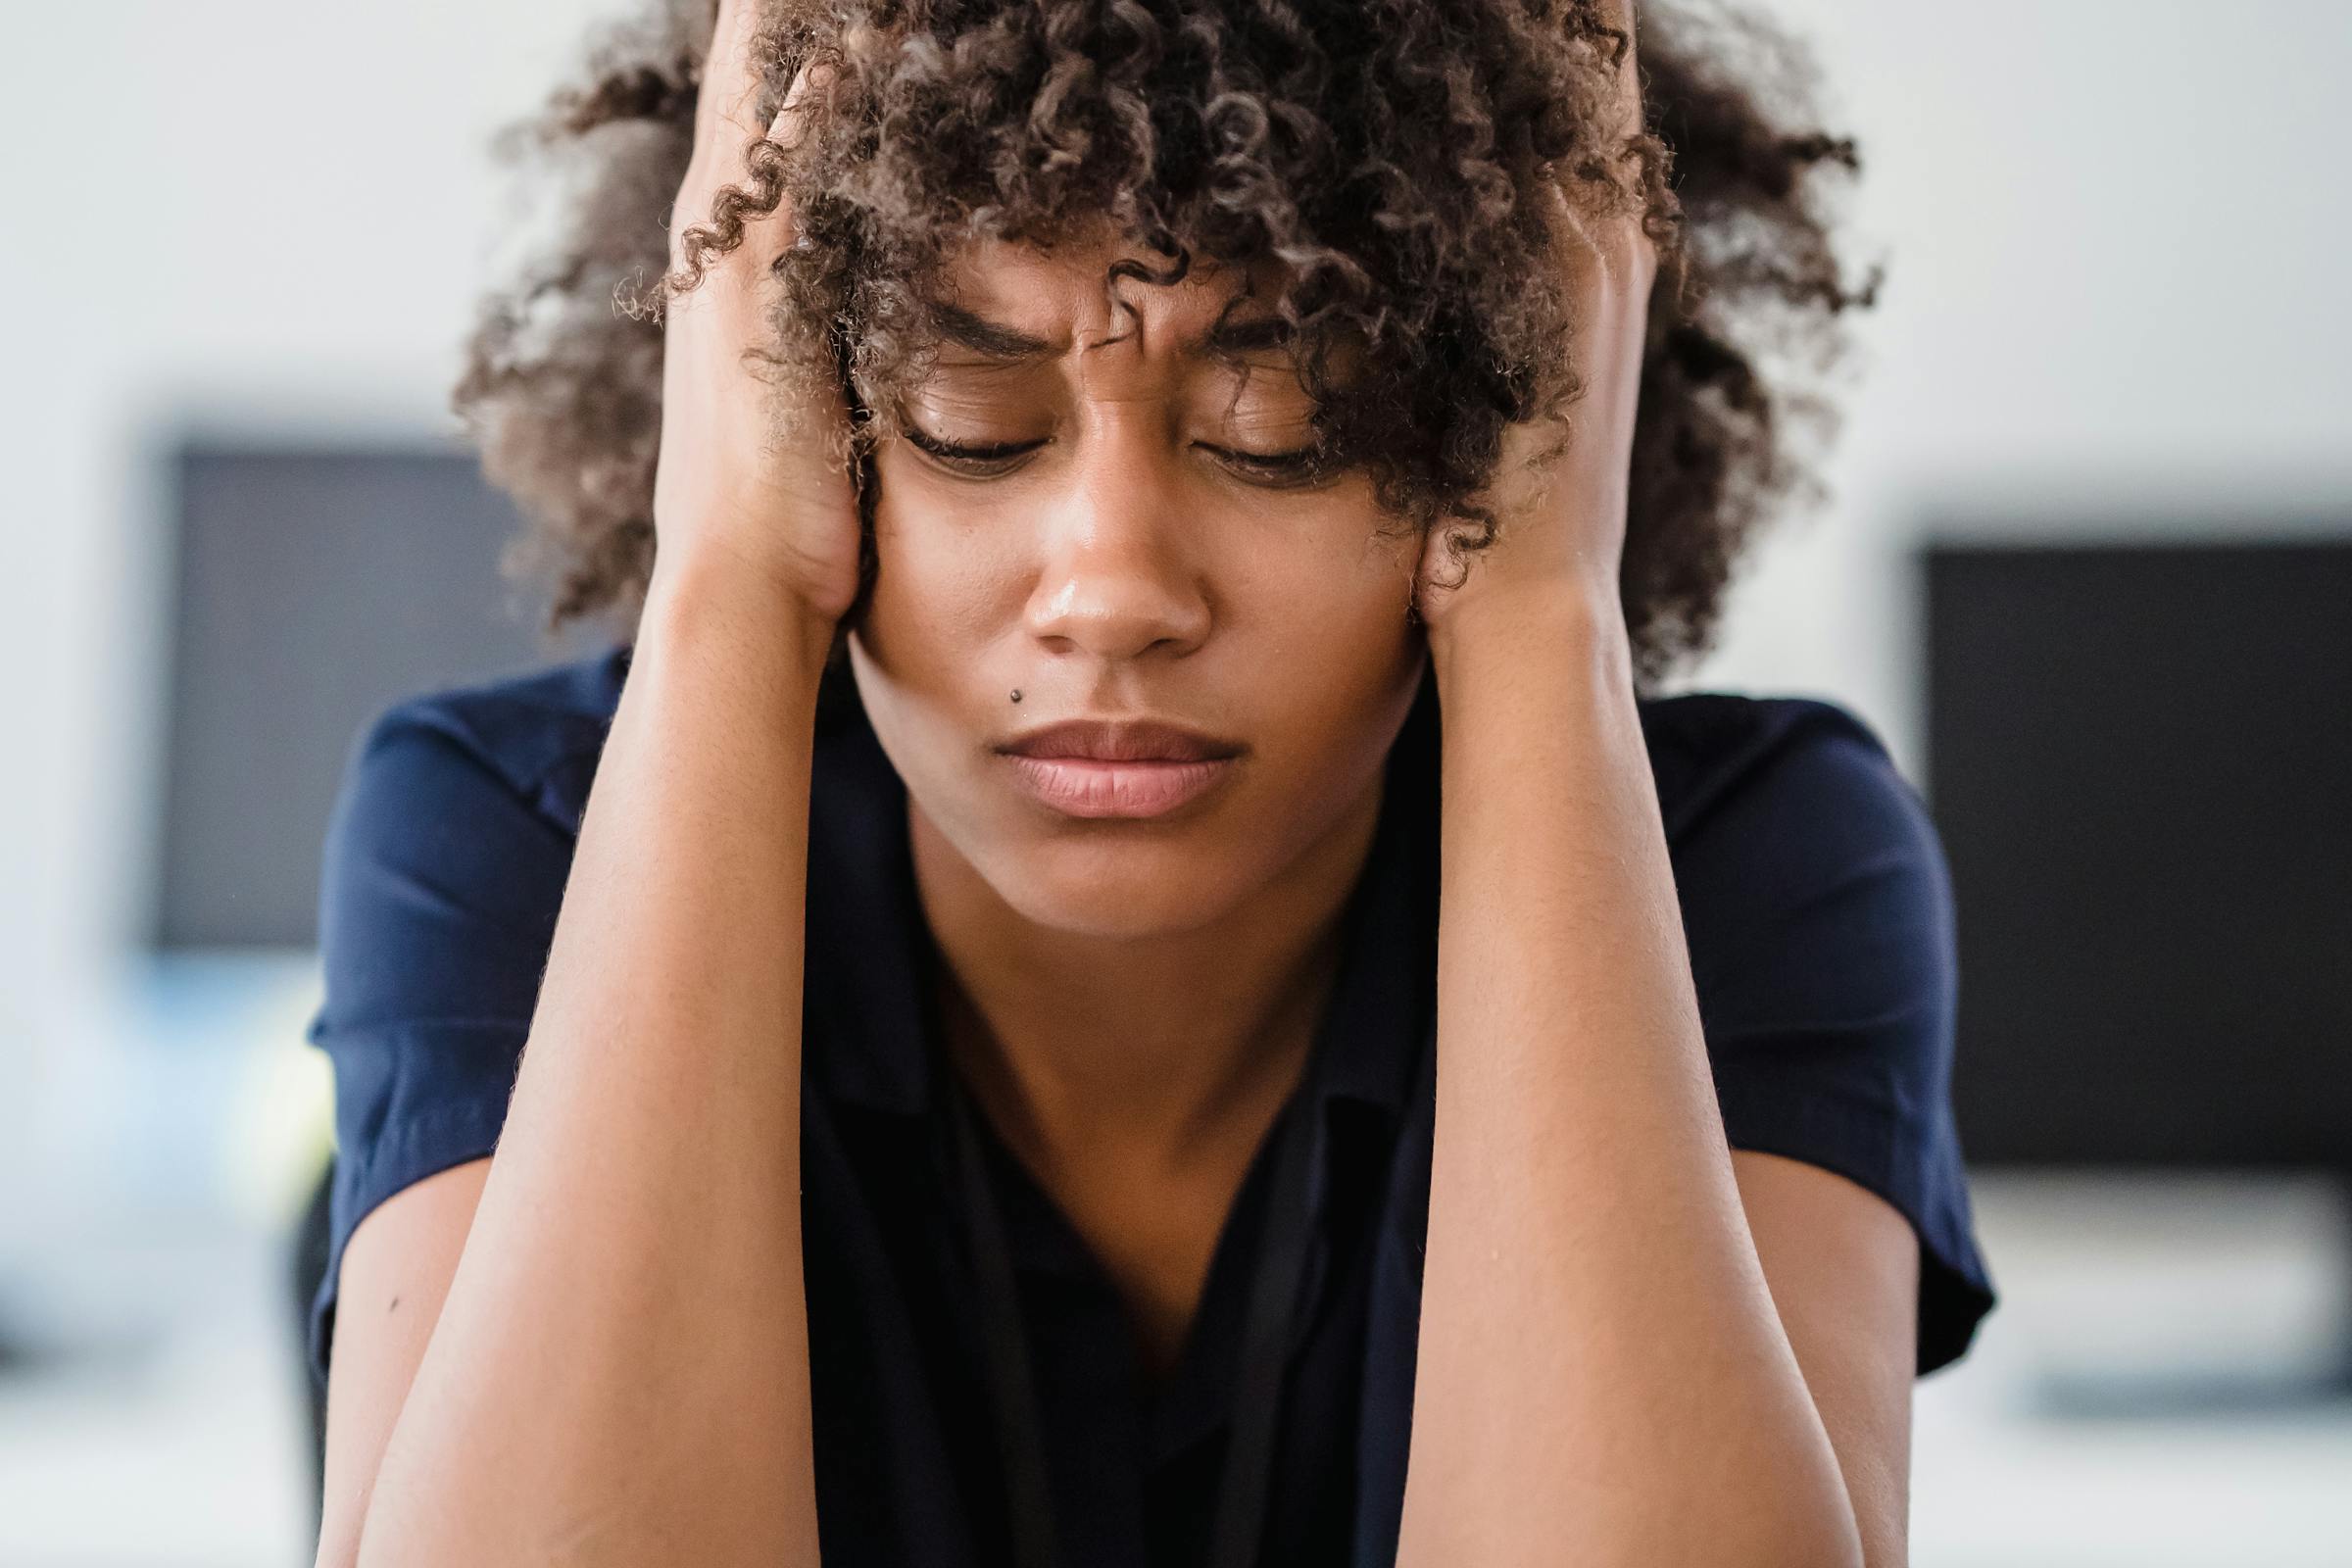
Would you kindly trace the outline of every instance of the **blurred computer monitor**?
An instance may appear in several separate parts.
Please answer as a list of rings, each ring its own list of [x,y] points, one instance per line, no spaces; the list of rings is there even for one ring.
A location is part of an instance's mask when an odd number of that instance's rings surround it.
[[[167,458],[170,531],[175,558],[171,573],[168,699],[150,930],[159,951],[302,949],[315,943],[319,846],[346,757],[363,724],[391,700],[439,684],[492,676],[585,653],[601,640],[583,631],[547,644],[535,630],[536,609],[498,575],[498,557],[518,526],[512,503],[485,483],[470,453],[437,443],[299,445],[210,438],[179,443]]]
[[[1953,1094],[1963,1146],[1974,1165],[2104,1178],[2168,1171],[2184,1180],[2331,1172],[2341,1217],[2352,1217],[2352,538],[2329,541],[2127,543],[2035,547],[1948,542],[1926,556],[1928,794],[1950,859],[1959,912],[1960,998]],[[2213,1343],[2214,1319],[2161,1362],[2110,1355],[2096,1337],[2041,1368],[2036,1395],[2043,1415],[2166,1420],[2330,1408],[2352,1392],[2352,1296],[2334,1308],[2338,1344],[2315,1360]]]
[[[1961,993],[1954,1097],[1965,1149],[1978,1164],[2352,1169],[2352,538],[2328,542],[2112,544],[2045,548],[1946,544],[1928,554],[1928,793],[1950,858],[1958,904]]]

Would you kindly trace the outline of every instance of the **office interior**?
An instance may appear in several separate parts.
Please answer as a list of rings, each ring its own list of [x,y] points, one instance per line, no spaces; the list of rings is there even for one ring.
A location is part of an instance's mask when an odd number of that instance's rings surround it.
[[[1871,722],[1937,816],[1959,892],[1963,1013],[1953,1090],[1998,1306],[1965,1359],[1917,1386],[1911,1519],[1917,1568],[2317,1568],[2352,1564],[2352,313],[2339,283],[2352,227],[2339,163],[2352,144],[2352,11],[2319,0],[1925,6],[1770,0],[1820,62],[1823,102],[1861,144],[1865,173],[1842,210],[1853,257],[1887,266],[1880,305],[1857,318],[1819,506],[1782,521],[1743,567],[1719,646],[1674,687],[1826,696]],[[546,642],[494,569],[512,515],[455,438],[446,396],[478,290],[508,265],[500,220],[532,200],[490,161],[489,140],[569,68],[604,0],[123,3],[10,12],[24,48],[0,51],[0,297],[16,302],[0,371],[0,442],[12,490],[0,513],[0,659],[14,675],[0,797],[0,1564],[224,1568],[308,1562],[316,1497],[314,1410],[289,1286],[330,1138],[332,1082],[303,1029],[318,1000],[315,875],[327,800],[357,725],[396,695],[586,653],[591,641]]]

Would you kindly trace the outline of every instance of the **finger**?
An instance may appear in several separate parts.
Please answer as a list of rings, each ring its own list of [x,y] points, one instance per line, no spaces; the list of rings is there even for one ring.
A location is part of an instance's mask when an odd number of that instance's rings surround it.
[[[808,83],[806,67],[793,83],[782,112],[762,123],[758,112],[764,80],[757,64],[760,0],[723,0],[698,88],[693,145],[686,184],[697,191],[712,194],[725,185],[742,183],[749,174],[749,150],[762,138],[790,142],[780,135],[787,115],[796,114]]]
[[[1566,190],[1554,184],[1549,194],[1553,210],[1556,262],[1569,294],[1585,303],[1586,312],[1601,308],[1603,297],[1638,287],[1645,292],[1658,261],[1657,248],[1644,227],[1645,209],[1599,211],[1592,203],[1571,198]]]
[[[816,104],[811,97],[829,76],[804,66],[788,89],[784,103],[763,131],[764,139],[786,150],[795,147],[805,133]],[[745,219],[745,250],[770,258],[791,242],[793,221],[789,197],[784,197],[767,213]]]
[[[764,142],[790,149],[805,131],[813,104],[809,93],[831,74],[804,66],[792,83],[782,107],[760,127],[749,116],[755,115],[762,84],[754,66],[757,13],[753,0],[730,0],[718,17],[698,108],[698,138],[671,220],[673,258],[682,254],[688,230],[710,223],[714,206],[724,191],[752,186],[753,154]],[[769,211],[740,213],[741,241],[710,264],[717,271],[746,282],[792,240],[790,202],[779,199]]]
[[[1629,211],[1618,193],[1586,189],[1579,181],[1572,190],[1563,190],[1564,246],[1570,253],[1565,262],[1577,272],[1598,269],[1615,277],[1635,279],[1655,268],[1656,248],[1645,228],[1646,202],[1637,204]],[[1646,131],[1646,120],[1641,82],[1635,0],[1595,0],[1595,17],[1601,25],[1624,33],[1624,52],[1616,67],[1610,94],[1602,106],[1604,144],[1612,161],[1632,174],[1638,189],[1642,182],[1638,169],[1630,168],[1629,145]],[[1612,40],[1597,41],[1604,62]]]
[[[1631,0],[1598,0],[1596,10],[1604,26],[1622,31],[1625,36],[1625,50],[1615,80],[1615,92],[1610,111],[1616,134],[1622,138],[1639,135],[1643,127],[1635,7]]]
[[[755,108],[760,82],[752,63],[760,8],[757,0],[721,0],[698,94],[696,128],[697,151],[725,149],[739,156],[743,144],[760,133]]]

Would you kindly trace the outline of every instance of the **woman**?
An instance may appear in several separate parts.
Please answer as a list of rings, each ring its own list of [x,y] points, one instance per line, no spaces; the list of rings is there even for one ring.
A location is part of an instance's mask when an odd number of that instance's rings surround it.
[[[338,1074],[335,1247],[312,1329],[330,1391],[323,1562],[1068,1564],[1901,1563],[1911,1379],[1959,1355],[1990,1301],[1945,1100],[1952,992],[1948,898],[1932,828],[1866,730],[1822,703],[1637,694],[1706,632],[1738,535],[1787,474],[1782,397],[1738,345],[1725,304],[1764,293],[1824,315],[1852,302],[1800,197],[1805,171],[1851,149],[1786,133],[1660,19],[1587,0],[1356,6],[726,2],[683,7],[551,120],[600,172],[560,264],[492,316],[460,399],[566,566],[557,616],[617,606],[631,633],[609,657],[400,704],[357,750],[327,847],[321,1043]],[[637,316],[586,316],[676,195]]]

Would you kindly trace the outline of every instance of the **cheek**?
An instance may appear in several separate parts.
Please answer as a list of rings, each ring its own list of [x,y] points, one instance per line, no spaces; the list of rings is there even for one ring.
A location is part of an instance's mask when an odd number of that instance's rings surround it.
[[[1369,498],[1343,491],[1295,499],[1291,514],[1265,516],[1254,521],[1234,556],[1242,567],[1229,578],[1239,619],[1247,619],[1306,658],[1380,667],[1384,651],[1404,644],[1413,630],[1409,612],[1414,572],[1421,547],[1417,534],[1392,525],[1384,530]]]
[[[1007,610],[1009,587],[1022,568],[1013,529],[988,525],[981,508],[934,493],[937,487],[920,475],[895,475],[887,457],[878,463],[879,491],[874,516],[875,580],[861,628],[872,657],[896,679],[918,680],[924,670],[953,666],[1001,631]]]
[[[1333,796],[1375,773],[1419,688],[1425,642],[1407,612],[1419,541],[1411,531],[1381,528],[1368,499],[1351,506],[1333,503],[1302,507],[1290,535],[1271,530],[1251,558],[1252,570],[1235,573],[1226,607],[1233,653],[1224,668],[1250,688],[1270,809],[1292,820],[1293,829],[1319,830]]]

